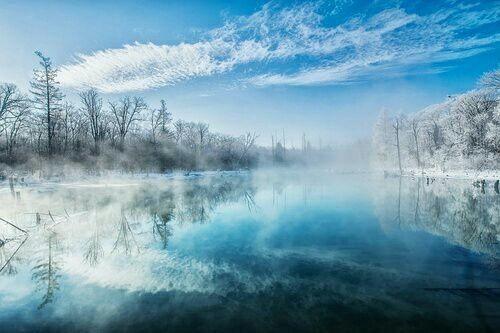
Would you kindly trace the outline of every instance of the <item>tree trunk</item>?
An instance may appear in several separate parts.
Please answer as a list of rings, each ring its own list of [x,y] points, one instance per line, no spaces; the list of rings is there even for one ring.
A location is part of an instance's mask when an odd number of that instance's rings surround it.
[[[400,124],[399,120],[396,120],[395,133],[396,131],[396,142],[397,148],[398,162],[399,172],[401,176],[402,174],[401,155],[400,150],[399,132],[400,128]]]

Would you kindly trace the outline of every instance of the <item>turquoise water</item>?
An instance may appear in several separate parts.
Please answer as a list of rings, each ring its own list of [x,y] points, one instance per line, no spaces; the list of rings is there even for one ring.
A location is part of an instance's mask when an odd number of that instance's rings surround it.
[[[430,181],[407,178],[380,178],[364,175],[305,174],[297,172],[285,172],[280,175],[267,173],[194,175],[190,179],[136,178],[94,183],[20,186],[20,199],[13,198],[7,188],[0,192],[0,216],[26,231],[27,235],[4,223],[1,227],[0,238],[6,240],[1,248],[0,303],[0,326],[3,331],[60,331],[265,332],[400,331],[495,331],[500,321],[500,196],[489,186],[484,192],[465,181]]]

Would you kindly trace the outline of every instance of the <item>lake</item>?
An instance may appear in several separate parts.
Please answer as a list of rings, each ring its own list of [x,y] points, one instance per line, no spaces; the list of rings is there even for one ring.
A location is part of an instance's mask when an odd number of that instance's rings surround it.
[[[500,198],[491,185],[484,190],[467,181],[414,178],[385,178],[367,174],[336,175],[326,172],[283,171],[246,173],[231,172],[165,176],[158,175],[88,179],[77,182],[42,183],[18,181],[13,196],[6,182],[0,190],[0,246],[0,328],[2,332],[30,331],[205,332],[252,332],[415,331],[494,332],[500,323]]]

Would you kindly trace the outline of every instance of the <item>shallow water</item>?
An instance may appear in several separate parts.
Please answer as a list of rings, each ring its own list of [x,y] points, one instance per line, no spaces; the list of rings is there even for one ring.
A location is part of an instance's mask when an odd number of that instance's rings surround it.
[[[5,242],[0,248],[0,331],[97,331],[228,332],[435,331],[495,331],[500,323],[500,198],[489,186],[484,192],[465,181],[428,182],[423,179],[380,178],[357,175],[306,174],[287,172],[279,176],[267,173],[251,174],[211,174],[188,179],[136,178],[74,184],[16,185],[21,198],[12,197],[7,184],[0,188],[0,216],[24,230],[26,234],[0,221],[0,236]]]

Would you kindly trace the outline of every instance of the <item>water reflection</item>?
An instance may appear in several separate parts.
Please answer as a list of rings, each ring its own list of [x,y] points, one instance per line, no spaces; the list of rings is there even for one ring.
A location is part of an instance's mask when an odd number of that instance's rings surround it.
[[[84,330],[95,328],[134,331],[144,325],[167,331],[198,330],[190,325],[198,320],[204,329],[234,332],[233,322],[245,325],[247,331],[286,331],[293,327],[303,331],[329,331],[333,326],[347,329],[386,328],[397,325],[459,330],[488,330],[498,322],[499,276],[500,196],[493,191],[482,191],[465,182],[432,182],[408,178],[364,179],[354,176],[335,177],[328,175],[308,177],[298,174],[277,177],[273,175],[232,175],[222,174],[183,180],[136,179],[109,183],[88,183],[39,186],[23,189],[20,201],[0,192],[0,215],[29,235],[5,223],[0,225],[0,268],[0,321],[11,327],[23,312],[22,327],[34,327],[40,317],[50,330],[67,322]],[[114,304],[112,313],[105,312],[99,304]],[[133,322],[140,326],[124,328],[122,322]],[[171,321],[169,325],[158,319],[168,315]],[[83,318],[97,318],[90,324]],[[69,308],[82,311],[75,315]]]
[[[492,190],[487,193],[473,186],[467,181],[438,181],[430,183],[423,178],[399,178],[397,179],[386,179],[375,196],[376,214],[383,228],[389,231],[395,228],[403,228],[413,230],[419,230],[443,237],[449,242],[470,250],[477,252],[490,254],[495,260],[500,258],[499,246],[500,228],[500,196]]]
[[[56,291],[58,291],[60,286],[58,281],[61,276],[59,272],[61,268],[57,256],[58,244],[56,232],[50,230],[44,233],[43,238],[44,238],[37,254],[37,258],[35,261],[35,265],[32,269],[32,278],[36,285],[38,290],[42,295],[41,302],[38,306],[39,310],[53,301]]]

